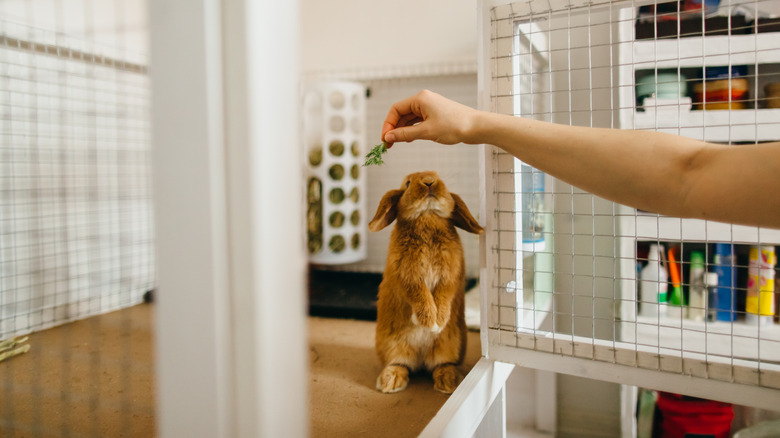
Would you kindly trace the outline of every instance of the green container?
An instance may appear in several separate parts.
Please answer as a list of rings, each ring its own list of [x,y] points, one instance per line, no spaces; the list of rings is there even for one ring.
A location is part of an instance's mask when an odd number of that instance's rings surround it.
[[[686,77],[683,75],[679,75],[676,73],[660,73],[657,75],[648,75],[643,77],[637,82],[636,89],[636,94],[637,102],[641,105],[645,98],[654,97],[658,99],[676,99],[685,95],[685,85]]]

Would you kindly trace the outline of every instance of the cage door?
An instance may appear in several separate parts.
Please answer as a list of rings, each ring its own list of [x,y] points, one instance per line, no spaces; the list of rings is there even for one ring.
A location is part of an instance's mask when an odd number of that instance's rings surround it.
[[[772,253],[780,238],[776,230],[662,216],[610,202],[538,172],[497,148],[485,145],[483,173],[485,221],[483,284],[483,338],[487,355],[493,359],[587,377],[753,406],[773,407],[780,399],[780,327],[768,302],[775,292],[755,289],[747,278],[774,275],[774,266],[754,265],[752,253]],[[671,10],[649,2],[483,2],[485,30],[481,60],[482,109],[564,125],[660,131],[743,147],[780,138],[770,84],[780,80],[780,35],[759,18],[780,5],[776,0],[714,10],[688,10],[683,3]],[[641,270],[656,262],[676,275],[654,281],[658,289],[676,290],[675,301],[662,300],[658,292],[640,294]],[[716,307],[705,279],[725,267],[734,273],[726,286],[734,298],[728,311]],[[716,89],[715,73],[726,70],[726,98],[705,93]],[[719,309],[734,316],[728,321],[717,316]],[[760,304],[744,306],[745,297],[751,296]],[[721,256],[726,247],[731,251],[729,262]],[[750,92],[737,93],[743,84]]]

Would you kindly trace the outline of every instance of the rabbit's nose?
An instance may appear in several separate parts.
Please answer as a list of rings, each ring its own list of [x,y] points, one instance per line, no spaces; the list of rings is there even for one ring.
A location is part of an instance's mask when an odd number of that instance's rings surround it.
[[[427,187],[431,187],[433,183],[433,181],[424,181],[424,183]]]

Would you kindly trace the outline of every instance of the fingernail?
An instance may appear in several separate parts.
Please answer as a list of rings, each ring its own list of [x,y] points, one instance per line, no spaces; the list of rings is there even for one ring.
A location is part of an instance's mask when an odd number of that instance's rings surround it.
[[[392,132],[388,132],[387,134],[386,132],[384,139],[386,143],[394,143],[396,139],[394,134]]]

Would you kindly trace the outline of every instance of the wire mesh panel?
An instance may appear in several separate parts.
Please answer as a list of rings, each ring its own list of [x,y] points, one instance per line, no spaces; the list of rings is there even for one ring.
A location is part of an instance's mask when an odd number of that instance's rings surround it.
[[[144,57],[123,46],[101,44],[95,30],[120,34],[123,30],[109,27],[124,15],[118,3],[109,20],[94,20],[90,4],[55,5],[53,10],[39,2],[6,3],[0,11],[0,342],[0,436],[126,436],[153,432],[153,410],[150,308],[142,306],[112,313],[139,304],[154,285],[154,269],[149,152],[149,86]],[[80,34],[65,33],[81,23]],[[111,41],[121,45],[122,36]]]
[[[490,146],[486,148],[487,230],[487,331],[492,357],[613,381],[767,406],[777,401],[780,384],[780,327],[774,293],[775,245],[780,244],[780,231],[663,216],[612,203],[547,175]],[[720,8],[708,10],[687,2],[532,1],[490,6],[490,43],[488,85],[492,111],[566,125],[660,131],[741,147],[780,139],[780,113],[775,104],[774,83],[780,83],[780,41],[773,17],[780,11],[780,1],[722,2]],[[736,394],[724,382],[740,384]]]

